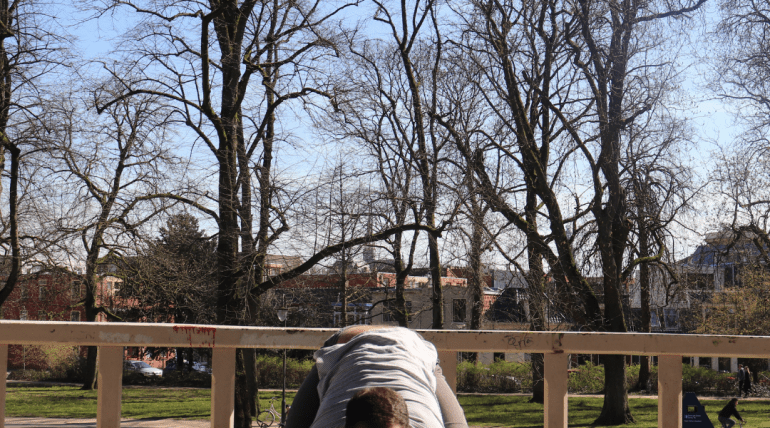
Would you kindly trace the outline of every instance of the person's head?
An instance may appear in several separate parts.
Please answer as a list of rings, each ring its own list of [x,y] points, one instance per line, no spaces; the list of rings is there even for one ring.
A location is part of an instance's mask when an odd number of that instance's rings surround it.
[[[743,366],[742,364],[738,364],[738,367],[739,369],[744,367]]]
[[[407,406],[403,398],[392,389],[383,387],[375,387],[361,390],[356,393],[347,404],[345,428],[409,428],[409,418]]]
[[[732,398],[729,403],[732,406],[736,406],[738,402],[738,398]]]
[[[744,371],[748,373],[750,372],[749,366],[744,366]]]

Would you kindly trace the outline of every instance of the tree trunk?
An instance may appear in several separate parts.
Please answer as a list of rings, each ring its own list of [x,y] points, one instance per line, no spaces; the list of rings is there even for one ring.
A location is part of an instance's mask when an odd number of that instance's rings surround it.
[[[471,197],[471,214],[473,219],[470,243],[469,265],[470,269],[470,275],[468,287],[471,295],[471,307],[470,330],[480,330],[482,325],[483,303],[484,275],[481,257],[484,250],[483,234],[484,232],[482,224],[484,215],[478,204],[479,202],[473,194]],[[472,353],[470,361],[474,363],[478,361],[478,353]]]
[[[605,372],[605,381],[604,402],[601,414],[593,424],[602,426],[626,424],[634,422],[628,403],[628,397],[626,389],[625,356],[621,355],[607,355],[603,357]]]
[[[96,304],[96,291],[95,270],[96,259],[94,254],[90,254],[87,262],[85,284],[86,294],[84,304],[86,322],[95,322],[97,317]],[[96,381],[97,367],[97,357],[98,347],[94,346],[87,346],[87,352],[86,365],[84,370],[83,379],[83,385],[80,389],[87,390],[93,390]]]
[[[531,356],[531,362],[533,382],[532,391],[532,396],[529,401],[533,403],[544,403],[544,354],[540,353],[533,353]]]
[[[528,189],[525,210],[525,214],[528,226],[527,235],[527,245],[528,267],[529,271],[526,276],[529,307],[530,327],[531,331],[547,331],[546,325],[545,290],[545,273],[543,267],[543,253],[538,243],[537,234],[538,223],[537,196],[532,182],[527,180]],[[544,355],[539,353],[531,354],[533,385],[532,396],[530,402],[544,403]]]
[[[441,280],[441,272],[442,268],[440,260],[437,238],[433,233],[428,233],[430,262],[430,266],[432,290],[432,303],[433,307],[432,314],[432,329],[444,329],[443,290]]]
[[[408,327],[408,319],[409,315],[406,307],[405,292],[405,283],[411,268],[403,268],[403,261],[401,260],[400,241],[402,237],[402,233],[397,233],[395,239],[396,245],[394,245],[394,255],[396,255],[395,264],[396,277],[395,284],[396,297],[395,298],[395,316],[399,326]]]
[[[639,276],[640,282],[641,314],[641,321],[640,332],[651,332],[650,283],[650,269],[648,263],[643,263],[640,267],[640,272]],[[650,372],[650,361],[648,356],[641,356],[638,382],[635,387],[636,390],[649,390]],[[640,250],[639,257],[647,257],[650,255],[649,246],[649,238],[644,216],[640,216],[639,225],[639,246]]]
[[[84,378],[83,383],[82,390],[93,390],[95,387],[97,371],[97,361],[98,347],[94,346],[87,346],[87,353],[84,371],[83,376]]]

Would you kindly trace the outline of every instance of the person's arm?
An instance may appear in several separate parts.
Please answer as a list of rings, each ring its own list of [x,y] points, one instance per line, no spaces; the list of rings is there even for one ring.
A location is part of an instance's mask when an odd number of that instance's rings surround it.
[[[468,428],[467,422],[465,417],[464,412],[451,388],[448,384],[438,363],[434,371],[436,378],[436,394],[445,428]]]
[[[733,408],[733,415],[738,419],[742,421],[740,422],[745,422],[743,418],[742,418],[737,410],[737,408]]]
[[[313,423],[320,404],[317,387],[319,382],[318,370],[314,364],[311,370],[306,377],[295,396],[291,406],[291,411],[288,413],[286,421],[286,428],[309,428]]]

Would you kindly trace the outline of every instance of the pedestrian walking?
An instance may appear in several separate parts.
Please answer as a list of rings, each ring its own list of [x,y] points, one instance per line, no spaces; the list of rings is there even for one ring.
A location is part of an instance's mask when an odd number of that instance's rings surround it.
[[[745,366],[744,371],[743,391],[746,397],[750,394],[752,385],[752,375],[750,370],[748,366]]]

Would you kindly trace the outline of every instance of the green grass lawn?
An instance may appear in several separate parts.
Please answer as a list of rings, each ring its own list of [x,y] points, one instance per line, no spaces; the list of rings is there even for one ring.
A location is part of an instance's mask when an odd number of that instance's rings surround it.
[[[516,427],[543,427],[543,405],[528,402],[529,396],[462,395],[458,398],[465,411],[469,425]],[[602,406],[602,397],[569,397],[568,426],[582,427],[590,426],[599,414]],[[631,426],[638,428],[657,428],[657,399],[631,397],[629,401],[636,423]],[[738,410],[747,422],[747,427],[770,427],[770,401],[739,401]],[[700,399],[700,403],[704,406],[712,423],[718,428],[717,414],[729,399]]]
[[[96,418],[96,407],[97,391],[83,391],[75,387],[56,386],[50,387],[27,387],[16,384],[8,384],[6,400],[6,415],[12,417],[31,417]],[[182,388],[169,389],[163,388],[124,388],[122,402],[122,417],[136,419],[152,417],[159,418],[192,419],[206,419],[210,418],[211,395],[209,389]],[[264,408],[269,407],[269,399],[276,395],[275,391],[260,391],[260,405]],[[290,403],[295,393],[287,391],[287,402]],[[273,405],[280,411],[280,397]]]
[[[6,401],[6,415],[18,417],[30,416],[76,418],[95,418],[97,391],[83,391],[75,387],[24,387],[17,384],[8,384]],[[123,390],[122,416],[128,418],[140,418],[151,417],[174,418],[208,419],[210,415],[210,389],[181,389],[127,388]]]
[[[96,418],[96,391],[82,391],[75,387],[56,386],[52,387],[28,387],[17,384],[8,384],[6,402],[6,415],[10,417],[36,416],[41,417]],[[127,388],[123,390],[122,416],[128,418],[208,419],[210,415],[210,390],[189,388],[173,389],[149,388]],[[465,410],[469,425],[516,427],[543,427],[543,405],[528,403],[528,396],[462,395],[458,399]],[[588,426],[599,415],[603,398],[598,397],[573,397],[569,399],[569,426]],[[748,422],[747,427],[770,427],[770,400],[764,401],[740,401],[738,409]],[[634,427],[657,427],[657,399],[632,398],[629,402],[637,422]],[[714,425],[718,426],[716,415],[728,399],[700,399]],[[260,404],[264,408],[269,405],[268,400],[281,392],[269,391],[260,391]],[[287,402],[292,403],[293,393],[287,393]],[[280,397],[274,404],[280,410]]]

